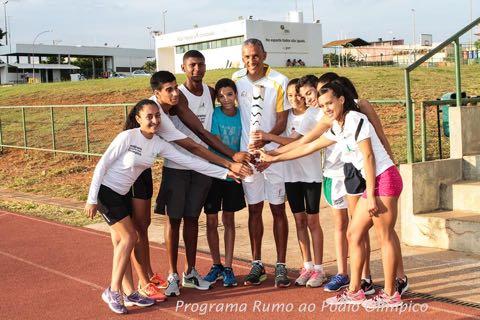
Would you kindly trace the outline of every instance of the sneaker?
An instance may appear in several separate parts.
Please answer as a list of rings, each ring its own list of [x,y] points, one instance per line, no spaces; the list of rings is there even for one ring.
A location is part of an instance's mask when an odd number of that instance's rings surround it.
[[[127,314],[128,312],[124,304],[123,297],[122,293],[117,291],[112,291],[109,286],[109,288],[105,289],[101,296],[103,301],[108,304],[109,308],[114,312],[118,314]]]
[[[163,278],[159,273],[156,273],[148,280],[156,286],[161,289],[163,289],[167,288],[168,284],[168,281]]]
[[[329,292],[334,292],[339,291],[339,290],[348,286],[350,282],[348,275],[336,274],[338,275],[333,276],[328,283],[324,286],[324,291]]]
[[[382,290],[379,294],[372,299],[365,300],[361,305],[368,311],[378,309],[384,310],[387,308],[396,308],[402,306],[402,302],[400,294],[396,290],[393,296],[389,296]]]
[[[408,290],[409,286],[408,282],[408,278],[405,274],[405,280],[404,280],[400,278],[396,278],[395,283],[395,288],[397,292],[401,295],[402,295]]]
[[[375,293],[375,289],[373,285],[373,282],[370,275],[369,278],[370,282],[369,282],[364,279],[361,280],[361,287],[366,295],[370,295]]]
[[[180,295],[179,284],[179,278],[177,273],[172,273],[174,274],[170,274],[167,279],[168,284],[166,289],[165,290],[165,295],[171,297],[175,297]]]
[[[300,286],[305,286],[313,273],[313,269],[309,270],[302,268],[299,276],[295,281],[295,285]]]
[[[285,265],[286,264],[277,264],[275,267],[275,287],[289,287],[291,283],[291,282],[287,275],[287,269]]]
[[[222,279],[222,274],[224,269],[223,265],[219,264],[214,264],[211,268],[208,274],[203,278],[204,280],[209,282],[212,284],[216,282],[218,280]]]
[[[193,268],[189,275],[183,273],[182,280],[182,286],[186,288],[194,288],[200,290],[209,290],[211,286],[210,282],[204,280],[196,270],[197,269]]]
[[[319,287],[326,281],[326,277],[324,273],[325,272],[321,272],[314,270],[311,277],[310,278],[307,282],[305,287],[309,287],[314,288]]]
[[[155,300],[149,298],[141,295],[138,291],[136,291],[132,293],[133,294],[123,296],[125,306],[133,306],[146,307],[151,306],[155,304]]]
[[[232,287],[237,286],[237,281],[232,268],[228,267],[225,267],[223,273],[223,283],[224,287]]]
[[[356,292],[351,292],[347,289],[345,289],[334,297],[329,298],[324,301],[328,305],[359,305],[363,303],[366,299],[365,293],[364,293],[362,289],[360,289]]]
[[[261,263],[257,262],[253,262],[252,265],[250,272],[245,278],[244,281],[244,285],[258,285],[260,284],[267,279],[267,277],[264,266]]]
[[[142,295],[158,302],[162,302],[166,300],[167,298],[160,290],[156,285],[152,283],[148,283],[145,287],[141,288],[140,283],[138,286],[138,292]]]

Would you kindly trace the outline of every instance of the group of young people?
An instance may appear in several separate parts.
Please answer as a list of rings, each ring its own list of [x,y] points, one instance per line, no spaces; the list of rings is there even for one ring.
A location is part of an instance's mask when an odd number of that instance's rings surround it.
[[[150,79],[153,96],[137,103],[129,113],[124,129],[109,146],[95,168],[85,211],[92,218],[98,210],[110,226],[113,249],[111,285],[102,293],[102,298],[115,313],[127,313],[127,306],[149,306],[170,296],[180,296],[180,287],[207,290],[219,279],[225,287],[237,286],[237,281],[232,265],[235,237],[235,212],[248,206],[248,225],[252,256],[251,270],[244,280],[244,285],[260,285],[267,277],[261,255],[263,232],[262,214],[264,201],[268,201],[272,214],[277,257],[275,268],[275,287],[287,287],[291,285],[286,266],[287,239],[289,230],[285,206],[286,197],[294,217],[300,250],[304,263],[294,284],[311,287],[324,286],[324,291],[333,292],[346,289],[326,302],[330,304],[360,304],[370,309],[401,304],[401,294],[408,289],[408,281],[403,269],[400,244],[394,229],[397,213],[397,203],[402,187],[402,180],[393,162],[393,156],[378,116],[368,101],[360,99],[350,80],[328,72],[318,78],[312,75],[290,80],[264,63],[267,56],[261,40],[248,38],[242,45],[242,58],[245,68],[234,73],[231,79],[223,78],[212,88],[203,83],[206,68],[204,55],[194,49],[184,54],[182,68],[186,76],[185,84],[178,86],[174,75],[167,71],[156,72]],[[169,270],[166,279],[153,271],[150,259],[148,233],[153,195],[152,166],[157,157],[163,157],[162,180],[154,209],[155,213],[165,214],[165,240]],[[322,265],[324,239],[319,214],[322,189],[327,203],[332,207],[335,223],[334,239],[337,257],[338,272],[328,282]],[[369,267],[370,249],[368,231],[373,225],[380,242],[385,281],[384,289],[371,300],[365,297],[375,293]],[[195,268],[198,236],[198,221],[202,208],[207,217],[207,238],[212,257],[212,268],[203,278]],[[184,270],[180,278],[177,268],[178,246],[182,221],[186,258]],[[221,210],[224,229],[225,259],[222,265],[219,246],[218,221]],[[132,264],[138,276],[138,286],[133,285]],[[348,253],[350,257],[350,278],[347,269]],[[321,148],[325,150],[322,166]]]

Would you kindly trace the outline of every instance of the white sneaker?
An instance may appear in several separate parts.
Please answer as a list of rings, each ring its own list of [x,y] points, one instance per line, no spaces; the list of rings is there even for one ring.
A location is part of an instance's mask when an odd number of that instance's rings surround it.
[[[312,274],[306,284],[306,287],[312,287],[310,288],[320,287],[326,280],[325,274],[322,272],[315,270],[314,270]]]
[[[193,268],[189,275],[183,273],[182,280],[182,286],[186,288],[194,288],[200,290],[209,290],[211,286],[211,283],[203,279],[200,275],[196,270],[197,269]]]
[[[170,274],[167,279],[167,283],[168,283],[164,293],[166,296],[173,297],[178,296],[180,295],[179,284],[179,278],[177,273],[172,273],[174,274]]]

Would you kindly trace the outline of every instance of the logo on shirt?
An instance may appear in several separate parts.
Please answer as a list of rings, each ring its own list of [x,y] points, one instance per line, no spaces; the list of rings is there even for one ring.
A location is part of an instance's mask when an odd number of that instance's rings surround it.
[[[142,148],[134,145],[130,145],[128,149],[128,151],[138,155],[141,156],[142,154]]]

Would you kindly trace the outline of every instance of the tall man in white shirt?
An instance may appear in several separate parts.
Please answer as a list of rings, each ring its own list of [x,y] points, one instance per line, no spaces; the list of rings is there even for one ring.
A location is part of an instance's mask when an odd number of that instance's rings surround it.
[[[198,219],[204,200],[203,192],[208,193],[208,180],[201,174],[181,167],[173,162],[166,161],[164,165],[161,185],[155,208],[156,213],[167,214],[168,218],[165,222],[165,237],[169,267],[168,285],[165,294],[172,296],[179,296],[179,279],[177,268],[179,229],[182,219],[184,223],[183,234],[186,251],[186,271],[183,276],[183,286],[205,290],[209,288],[210,283],[205,282],[195,269],[198,231]],[[201,117],[193,112],[185,95],[180,92],[173,74],[167,71],[160,71],[151,76],[151,85],[155,96],[151,98],[159,104],[163,112],[161,126],[158,133],[164,139],[175,142],[181,152],[194,154],[211,162],[224,166],[242,175],[247,175],[250,171],[248,167],[240,162],[249,160],[245,153],[235,153],[209,132],[201,121],[207,119],[207,114]],[[206,144],[239,162],[231,162],[209,151],[205,146]],[[209,89],[207,95],[210,107],[213,111],[211,94]],[[202,111],[209,112],[205,105]],[[201,101],[205,103],[207,99],[204,97]],[[196,106],[197,110],[201,104]]]
[[[236,83],[238,92],[239,107],[242,125],[241,150],[256,149],[264,147],[268,150],[276,148],[276,144],[270,143],[266,145],[264,141],[256,141],[249,146],[250,135],[249,137],[254,85],[264,87],[263,108],[259,129],[277,135],[284,133],[288,116],[288,111],[290,107],[286,98],[286,90],[288,79],[283,75],[272,69],[264,62],[267,55],[261,41],[257,39],[247,39],[242,46],[242,58],[245,68],[234,73],[232,77]],[[285,264],[288,234],[288,223],[285,211],[285,191],[283,165],[273,164],[261,173],[255,173],[249,182],[244,181],[243,185],[249,209],[249,231],[252,253],[252,265],[250,273],[245,277],[244,284],[249,285],[257,285],[266,279],[265,269],[261,261],[261,248],[264,229],[262,215],[264,201],[268,200],[273,216],[274,224],[273,228],[277,252],[277,263],[275,269],[275,287],[286,287],[290,285]]]

